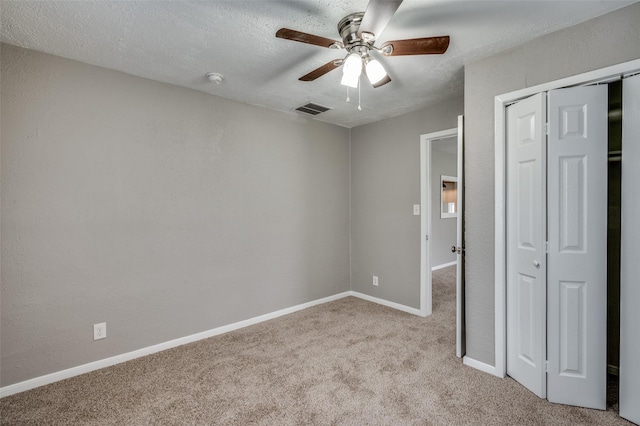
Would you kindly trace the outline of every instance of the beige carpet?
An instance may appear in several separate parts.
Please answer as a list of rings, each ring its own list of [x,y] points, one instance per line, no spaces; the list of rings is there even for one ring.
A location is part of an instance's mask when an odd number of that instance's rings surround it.
[[[499,379],[465,366],[455,356],[455,288],[453,267],[434,273],[434,314],[425,319],[350,297],[315,307],[237,331],[142,358],[2,399],[0,405],[1,424],[128,425],[163,424],[296,425],[306,424],[395,425],[450,425],[454,424],[555,425],[579,424],[586,425],[629,424],[612,411],[604,412],[552,404],[540,399],[510,379]]]

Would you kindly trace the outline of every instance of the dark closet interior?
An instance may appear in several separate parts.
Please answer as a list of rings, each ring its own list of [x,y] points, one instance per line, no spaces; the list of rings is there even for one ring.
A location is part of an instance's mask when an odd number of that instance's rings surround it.
[[[621,236],[621,170],[622,148],[622,81],[620,80],[609,84],[608,159],[608,223],[607,242],[608,264],[607,279],[607,369],[608,377],[607,404],[611,406],[618,403],[618,384],[620,349],[620,258]]]

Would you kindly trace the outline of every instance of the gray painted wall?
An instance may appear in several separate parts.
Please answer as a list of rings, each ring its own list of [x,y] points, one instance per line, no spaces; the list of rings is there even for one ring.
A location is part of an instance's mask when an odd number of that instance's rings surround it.
[[[640,58],[640,2],[630,6],[573,27],[541,37],[518,48],[467,66],[465,70],[465,242],[466,250],[465,266],[466,278],[466,342],[467,356],[490,365],[494,365],[494,191],[494,96],[616,64]]]
[[[1,124],[2,217],[1,370],[2,386],[156,344],[349,290],[349,129],[241,103],[7,45],[1,45]],[[106,321],[108,338],[93,342],[92,324]]]
[[[434,149],[432,152],[431,163],[432,167],[431,174],[431,200],[432,222],[430,239],[431,259],[431,267],[457,261],[457,255],[451,252],[451,246],[456,245],[457,223],[456,218],[441,218],[440,212],[441,206],[441,175],[453,176],[457,176],[457,156],[440,150]],[[452,143],[457,144],[457,139],[449,139]]]
[[[419,135],[457,126],[456,117],[463,112],[463,98],[351,130],[351,197],[349,201],[349,130],[345,129],[2,44],[1,97],[2,263],[0,354],[2,386],[209,329],[349,289],[349,202],[351,211],[351,289],[412,307],[419,308],[420,222],[410,208],[420,200]],[[466,159],[466,255],[467,356],[489,364],[494,364],[494,293],[493,270],[494,168],[493,99],[496,95],[640,57],[640,3],[574,27],[542,37],[521,47],[467,66],[465,71]],[[107,321],[108,339],[93,342],[91,324]],[[380,287],[370,285],[373,273],[380,277]]]
[[[420,135],[457,127],[457,116],[463,112],[463,98],[457,98],[429,108],[351,129],[351,290],[419,309],[420,273],[420,216],[413,216],[412,205],[420,203]],[[379,287],[372,286],[372,275],[379,276]]]

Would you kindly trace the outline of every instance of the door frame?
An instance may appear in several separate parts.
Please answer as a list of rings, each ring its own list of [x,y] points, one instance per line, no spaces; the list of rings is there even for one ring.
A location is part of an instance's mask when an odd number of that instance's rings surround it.
[[[425,237],[431,235],[433,207],[431,201],[431,169],[432,147],[433,142],[448,138],[456,138],[454,142],[459,148],[462,129],[462,116],[458,116],[458,127],[420,135],[420,175],[421,207],[420,218],[421,222],[420,279],[420,315],[425,317],[432,314],[433,294],[431,256],[431,241]],[[462,340],[463,330],[461,306],[462,306],[461,291],[457,288],[456,295],[456,355],[460,357],[463,355],[464,342]],[[463,219],[463,211],[459,209],[457,220],[456,234],[462,231],[460,224]],[[458,148],[457,157],[457,169],[461,169],[463,152]],[[458,188],[462,188],[464,180],[459,177]],[[459,287],[459,278],[455,284]]]
[[[494,249],[495,257],[495,285],[494,292],[495,326],[495,365],[493,369],[484,370],[498,377],[505,377],[506,373],[506,229],[506,130],[506,107],[519,100],[539,93],[562,88],[615,81],[624,76],[639,73],[640,69],[640,59],[634,60],[573,76],[561,79],[496,96],[494,100],[495,132],[495,231]]]

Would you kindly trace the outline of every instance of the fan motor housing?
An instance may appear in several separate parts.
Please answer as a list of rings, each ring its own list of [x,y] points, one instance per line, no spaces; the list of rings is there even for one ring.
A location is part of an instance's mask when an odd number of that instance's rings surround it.
[[[358,34],[358,30],[365,12],[359,12],[348,15],[341,20],[338,24],[338,30],[346,49],[350,52],[355,46],[369,47],[369,44],[362,39]]]

